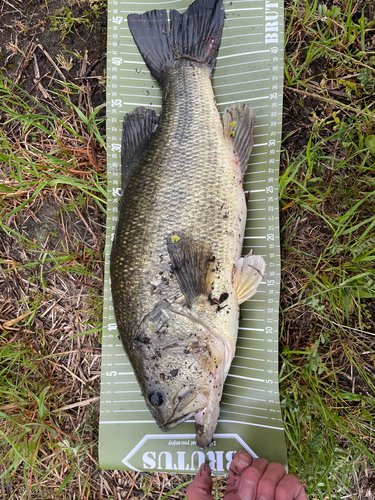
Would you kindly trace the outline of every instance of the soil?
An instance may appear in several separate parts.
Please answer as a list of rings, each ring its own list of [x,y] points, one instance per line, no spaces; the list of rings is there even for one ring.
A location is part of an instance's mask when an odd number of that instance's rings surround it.
[[[40,79],[41,83],[48,89],[52,83],[52,78],[60,76],[52,64],[51,59],[55,61],[56,55],[63,54],[67,60],[70,53],[78,53],[82,59],[73,56],[72,67],[68,70],[60,68],[66,80],[77,84],[82,76],[82,65],[87,53],[87,61],[83,75],[91,77],[92,87],[92,93],[91,97],[94,107],[105,103],[105,95],[104,86],[97,83],[95,76],[101,77],[105,74],[106,56],[106,14],[104,2],[101,2],[102,7],[96,15],[88,9],[88,4],[84,1],[67,2],[60,0],[45,1],[37,0],[26,2],[2,3],[0,10],[0,68],[9,79],[15,81],[26,90],[30,91],[35,88],[35,79]],[[67,15],[63,12],[70,4],[73,19],[86,19],[85,23],[74,23],[71,28],[71,32],[62,39],[64,31],[64,19],[58,20],[58,29],[52,24],[54,17],[63,17]],[[39,92],[31,92],[37,97]]]
[[[106,471],[100,471],[97,465],[97,432],[100,367],[100,339],[98,333],[83,337],[76,337],[88,324],[91,328],[100,322],[101,310],[95,311],[97,295],[102,293],[103,263],[102,256],[104,219],[95,206],[85,203],[80,207],[69,205],[75,194],[68,189],[59,197],[49,193],[9,220],[9,226],[30,241],[38,243],[66,259],[66,273],[55,272],[53,262],[39,262],[32,268],[26,266],[31,257],[26,248],[0,230],[0,256],[8,266],[22,264],[22,269],[9,276],[0,269],[0,322],[16,320],[19,315],[21,301],[34,296],[36,302],[42,296],[47,298],[30,323],[29,329],[15,330],[12,340],[22,335],[25,343],[41,359],[47,385],[53,379],[57,399],[50,402],[57,408],[71,405],[60,419],[51,419],[63,441],[69,438],[71,447],[79,442],[88,444],[78,466],[90,483],[89,493],[79,475],[66,486],[64,496],[57,497],[57,488],[48,496],[44,488],[43,498],[89,498],[93,500],[116,498],[158,498],[183,482],[189,480],[190,476],[152,475]],[[0,71],[39,100],[43,95],[38,83],[47,91],[55,86],[54,78],[80,84],[84,79],[93,107],[105,104],[106,16],[104,1],[97,1],[95,13],[84,0],[34,0],[26,1],[10,0],[0,5]],[[301,214],[292,228],[282,233],[283,261],[287,263],[283,270],[282,306],[286,308],[298,301],[301,288],[293,248],[316,257],[329,237],[327,229],[321,219],[312,215]],[[284,106],[284,147],[291,157],[305,148],[313,125],[311,114],[327,113],[327,104],[312,97],[286,91]],[[304,305],[291,311],[285,319],[281,342],[292,350],[303,349],[311,344],[311,310]],[[374,395],[359,373],[353,373],[345,365],[338,379],[342,387],[350,387],[354,392],[368,396]],[[375,491],[375,475],[373,469],[362,470],[363,495],[356,498],[374,498],[368,491]],[[70,9],[72,18],[84,20],[64,27],[64,21],[52,32],[56,12],[63,18],[66,7]],[[93,271],[89,278],[69,271],[70,264],[76,266],[83,262]],[[317,60],[311,68],[311,82],[320,82],[322,61]],[[60,54],[72,62],[65,68],[52,64]],[[52,352],[62,353],[58,363],[52,366],[46,355]],[[4,498],[11,497],[14,487],[9,483],[2,486]],[[282,210],[281,227],[286,226],[290,212]],[[26,498],[26,492],[19,486],[16,498]],[[58,477],[59,482],[71,472],[67,467]],[[364,361],[372,371],[372,358],[364,356]],[[375,318],[375,305],[369,301],[368,308]],[[344,93],[335,97],[343,103],[348,102]],[[35,284],[42,272],[45,285]],[[178,492],[170,498],[184,498],[184,493]],[[282,169],[287,167],[285,155],[282,159]],[[59,392],[65,394],[64,403],[59,398]],[[312,41],[305,39],[301,50]],[[77,393],[82,401],[76,405]],[[66,375],[68,371],[71,376],[67,383]],[[221,492],[224,483],[218,483]],[[91,407],[84,402],[92,401]]]

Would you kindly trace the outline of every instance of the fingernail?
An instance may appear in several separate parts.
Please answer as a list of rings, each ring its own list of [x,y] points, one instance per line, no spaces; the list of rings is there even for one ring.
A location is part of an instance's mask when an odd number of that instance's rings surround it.
[[[245,467],[247,467],[250,465],[251,457],[248,455],[244,453],[240,453],[238,457],[238,460],[241,465]]]
[[[210,474],[211,472],[211,470],[208,465],[204,463],[204,464],[201,465],[200,470],[200,475],[205,474]]]
[[[248,480],[245,480],[245,481],[241,483],[239,490],[239,496],[241,500],[254,500],[255,496],[255,485],[252,481]]]

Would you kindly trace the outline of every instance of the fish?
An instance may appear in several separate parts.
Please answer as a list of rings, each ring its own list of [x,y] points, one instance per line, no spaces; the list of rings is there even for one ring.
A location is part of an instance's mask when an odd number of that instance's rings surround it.
[[[124,117],[121,152],[122,174],[118,220],[110,260],[111,291],[118,330],[147,406],[160,429],[167,432],[182,422],[195,418],[196,445],[204,449],[211,444],[218,421],[223,386],[235,353],[240,305],[256,292],[265,270],[264,258],[251,254],[241,257],[247,212],[243,181],[253,144],[254,113],[246,103],[236,103],[226,108],[221,119],[216,105],[211,79],[220,44],[225,14],[222,0],[195,0],[184,13],[172,9],[168,16],[166,10],[154,10],[139,14],[130,14],[127,19],[134,40],[151,74],[163,89],[162,109],[159,117],[152,109],[138,107]]]

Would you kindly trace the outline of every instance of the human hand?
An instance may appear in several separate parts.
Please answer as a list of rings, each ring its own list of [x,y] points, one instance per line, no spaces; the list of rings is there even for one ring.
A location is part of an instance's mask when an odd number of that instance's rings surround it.
[[[230,466],[226,491],[224,495],[224,500],[307,500],[307,496],[301,483],[296,476],[287,474],[283,466],[278,463],[270,463],[264,459],[253,459],[246,451],[239,451],[234,456]],[[211,470],[207,464],[202,464],[192,483],[187,487],[187,500],[214,500],[211,494],[212,488]]]

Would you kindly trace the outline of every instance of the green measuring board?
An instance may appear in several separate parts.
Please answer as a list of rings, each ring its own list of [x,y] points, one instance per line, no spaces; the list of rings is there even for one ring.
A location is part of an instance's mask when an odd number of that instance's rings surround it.
[[[265,258],[267,264],[265,276],[255,296],[242,305],[236,353],[224,389],[219,420],[213,443],[206,451],[195,445],[195,429],[193,420],[179,425],[169,433],[161,433],[145,404],[130,364],[118,336],[111,297],[109,275],[109,259],[118,217],[118,205],[120,194],[121,135],[123,116],[138,106],[149,107],[160,113],[162,97],[158,84],[151,76],[132,38],[127,23],[127,15],[154,9],[176,9],[184,12],[189,5],[189,0],[141,1],[108,0],[107,107],[108,209],[107,221],[101,392],[99,435],[99,459],[101,468],[168,472],[195,473],[203,462],[209,463],[214,473],[226,475],[233,452],[246,448],[252,455],[287,464],[283,425],[279,403],[278,380],[278,321],[280,274],[278,187],[283,85],[283,3],[279,0],[240,0],[224,1],[226,17],[222,40],[212,81],[219,111],[235,102],[247,102],[253,107],[255,115],[255,142],[244,184],[244,191],[250,191],[243,255],[252,250]]]

